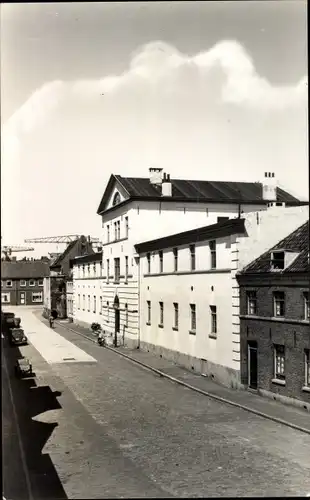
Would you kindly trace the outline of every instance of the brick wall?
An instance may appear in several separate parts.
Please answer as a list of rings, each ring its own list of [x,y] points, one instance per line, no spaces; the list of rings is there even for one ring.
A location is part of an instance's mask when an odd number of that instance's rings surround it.
[[[247,314],[247,303],[246,294],[247,290],[255,290],[257,294],[257,315],[262,318],[241,318],[241,380],[246,386],[248,381],[248,341],[257,341],[258,353],[258,388],[280,395],[301,400],[310,403],[310,393],[302,389],[305,382],[305,365],[304,350],[310,348],[310,327],[309,322],[304,321],[304,310],[303,291],[309,291],[308,287],[280,286],[242,286],[240,294],[240,309],[241,315]],[[274,375],[274,344],[280,344],[285,346],[285,370],[286,382],[285,386],[272,382]],[[285,319],[273,321],[267,319],[273,317],[273,295],[274,291],[285,291]]]

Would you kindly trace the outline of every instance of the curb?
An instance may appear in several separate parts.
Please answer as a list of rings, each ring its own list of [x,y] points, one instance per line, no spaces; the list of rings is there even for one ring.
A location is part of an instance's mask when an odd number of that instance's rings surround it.
[[[279,424],[286,426],[307,434],[310,435],[310,430],[291,423],[281,419],[277,417],[274,417],[254,409],[221,397],[198,388],[178,379],[159,370],[149,365],[133,358],[126,354],[121,352],[114,348],[107,346],[103,346],[107,349],[151,371],[157,374],[161,377],[163,377],[182,386],[192,390],[205,396],[215,400],[246,411]],[[81,336],[94,343],[97,344],[97,342],[91,338],[69,327],[59,323],[55,321],[56,324],[61,327],[69,330],[76,334]]]

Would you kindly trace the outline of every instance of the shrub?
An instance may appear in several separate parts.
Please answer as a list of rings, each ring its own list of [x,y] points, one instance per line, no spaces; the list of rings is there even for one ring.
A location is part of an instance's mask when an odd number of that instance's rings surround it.
[[[91,328],[93,332],[99,332],[101,329],[101,325],[98,323],[94,322],[91,324]]]

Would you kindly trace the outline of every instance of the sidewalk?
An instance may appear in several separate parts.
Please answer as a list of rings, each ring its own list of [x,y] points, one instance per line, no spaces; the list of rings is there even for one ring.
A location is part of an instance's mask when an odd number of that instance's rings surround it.
[[[108,347],[120,355],[123,355],[156,371],[157,370],[175,382],[185,384],[194,390],[202,391],[209,394],[200,396],[203,397],[208,396],[217,399],[223,399],[227,403],[242,407],[246,410],[261,414],[266,418],[294,427],[299,428],[310,435],[310,415],[308,411],[304,410],[275,401],[245,390],[236,390],[224,387],[207,378],[177,365],[173,362],[160,357],[148,352],[136,349],[131,349],[123,347],[113,348]],[[89,330],[72,323],[65,321],[56,321],[55,323],[64,329],[70,330],[89,338],[91,341],[96,343],[96,336]]]

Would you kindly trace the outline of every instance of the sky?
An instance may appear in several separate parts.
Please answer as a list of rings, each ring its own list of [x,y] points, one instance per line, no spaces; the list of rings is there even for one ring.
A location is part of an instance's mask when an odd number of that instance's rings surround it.
[[[307,52],[306,1],[265,1],[80,3],[2,4],[1,9],[1,150],[1,217],[3,244],[22,244],[25,238],[77,233],[101,237],[101,221],[96,212],[110,174],[147,177],[149,167],[161,167],[173,177],[211,180],[261,181],[265,171],[274,171],[280,186],[302,199],[308,199]]]

